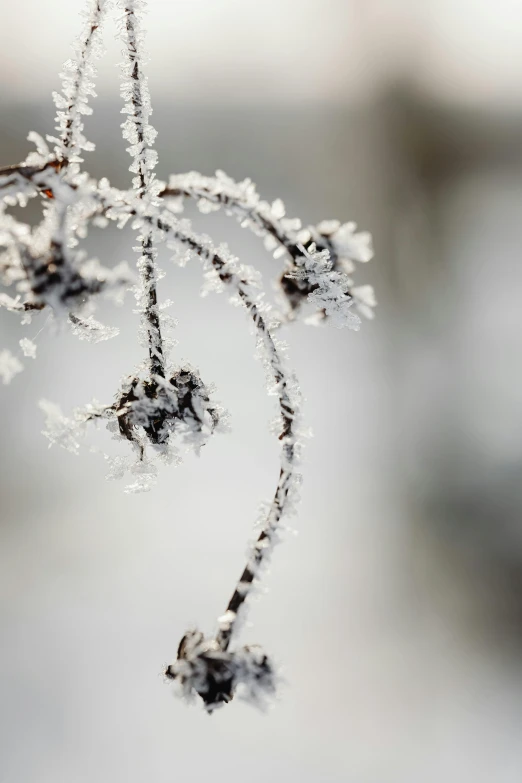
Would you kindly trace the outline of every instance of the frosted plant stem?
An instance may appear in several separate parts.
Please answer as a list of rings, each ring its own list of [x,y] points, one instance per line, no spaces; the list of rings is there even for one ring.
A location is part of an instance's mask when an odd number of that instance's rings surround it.
[[[152,233],[143,235],[142,242],[143,254],[139,269],[142,283],[146,298],[144,305],[143,316],[146,326],[151,375],[158,375],[165,378],[165,363],[160,320],[158,310],[155,262],[154,262]]]
[[[202,200],[224,207],[229,213],[235,215],[240,221],[249,221],[249,225],[264,235],[269,234],[280,247],[284,248],[291,258],[295,259],[303,255],[295,239],[289,233],[285,231],[278,220],[271,215],[266,203],[256,201],[254,205],[249,204],[247,200],[238,192],[238,185],[227,189],[224,182],[211,177],[199,177],[197,184],[193,183],[194,176],[190,173],[177,175],[170,177],[174,184],[164,188],[160,194],[161,198],[191,198],[197,201]]]
[[[265,557],[270,551],[277,528],[285,510],[285,506],[295,473],[295,434],[293,430],[295,411],[288,394],[286,379],[281,369],[281,364],[277,349],[264,321],[255,304],[249,301],[245,294],[238,292],[250,313],[257,330],[264,342],[271,358],[271,365],[279,390],[279,404],[282,421],[282,431],[279,437],[282,441],[282,461],[275,493],[264,525],[252,549],[244,569],[227,606],[227,616],[231,618],[219,630],[216,640],[223,651],[227,650],[233,634],[237,616],[251,591],[256,576],[263,563]]]
[[[284,513],[285,505],[295,473],[295,433],[293,428],[296,412],[288,391],[288,382],[283,369],[282,361],[272,336],[255,302],[252,302],[246,293],[238,286],[238,293],[251,317],[260,339],[263,342],[277,389],[282,428],[279,438],[282,442],[281,466],[274,496],[263,527],[251,551],[244,569],[227,606],[227,616],[231,618],[219,630],[216,640],[223,651],[227,650],[233,634],[237,615],[251,592],[254,580],[263,563],[264,558],[270,552],[278,525]],[[219,271],[219,260],[216,256],[211,263]]]
[[[156,226],[171,238],[190,248],[204,261],[208,261],[226,286],[232,287],[250,315],[269,367],[277,394],[281,420],[281,430],[279,437],[282,445],[280,470],[274,496],[261,531],[251,550],[249,557],[227,606],[226,620],[221,624],[216,639],[221,650],[226,651],[233,635],[238,614],[252,590],[254,581],[274,543],[278,527],[285,510],[286,502],[293,484],[297,478],[296,439],[295,423],[297,418],[297,402],[293,400],[290,390],[290,380],[285,371],[283,359],[258,304],[248,292],[250,286],[248,282],[229,270],[227,262],[218,252],[205,246],[196,236],[173,227],[160,218]]]
[[[150,163],[147,158],[146,147],[150,142],[146,135],[147,128],[155,134],[148,124],[148,115],[150,111],[150,101],[144,79],[140,62],[140,54],[141,33],[134,3],[125,3],[124,12],[125,16],[124,35],[130,67],[127,74],[131,82],[131,88],[128,105],[129,119],[124,125],[129,138],[134,142],[134,148],[128,148],[136,160],[131,168],[138,175],[134,180],[134,187],[138,192],[138,197],[142,200],[148,199],[150,187],[153,177]],[[138,264],[144,296],[143,303],[143,319],[146,330],[151,374],[165,378],[165,362],[157,295],[157,278],[152,231],[144,230],[141,235],[142,256]]]
[[[67,116],[61,135],[62,144],[63,164],[67,165],[69,161],[69,150],[74,149],[82,132],[83,127],[80,97],[82,93],[88,87],[89,75],[87,66],[93,56],[93,49],[96,39],[96,34],[100,27],[107,0],[95,0],[88,4],[89,15],[85,30],[78,43],[79,49],[79,57],[76,67],[76,73],[72,81],[72,89],[70,94],[69,103],[64,109]]]
[[[256,574],[262,565],[265,552],[270,550],[274,533],[284,512],[284,504],[289,492],[293,476],[292,471],[281,468],[276,490],[270,511],[265,524],[254,545],[248,560],[227,606],[226,623],[219,629],[216,639],[221,650],[226,651],[230,643],[235,627],[237,615],[250,594]]]
[[[286,211],[283,203],[279,198],[271,204],[261,199],[250,179],[237,183],[219,170],[214,177],[207,177],[195,172],[171,175],[168,186],[160,193],[161,198],[177,201],[184,198],[194,198],[203,214],[223,207],[226,214],[237,219],[242,227],[248,228],[256,235],[263,238],[266,249],[273,252],[274,257],[286,260],[279,284],[289,309],[286,316],[292,318],[310,294],[317,304],[324,304],[325,315],[333,316],[337,326],[347,325],[357,331],[361,321],[351,308],[368,318],[373,317],[374,296],[370,286],[356,286],[349,275],[355,270],[354,261],[363,262],[370,260],[373,254],[370,235],[366,232],[355,232],[356,224],[352,222],[343,224],[336,220],[322,221],[316,226],[303,227],[299,219],[285,217]]]

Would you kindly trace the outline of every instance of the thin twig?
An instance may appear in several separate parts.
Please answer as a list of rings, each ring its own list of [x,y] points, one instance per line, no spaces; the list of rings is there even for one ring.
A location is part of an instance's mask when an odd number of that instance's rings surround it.
[[[135,167],[130,167],[138,173],[135,185],[139,199],[148,198],[152,177],[146,154],[146,147],[149,143],[145,135],[145,129],[148,125],[149,101],[148,95],[143,95],[143,74],[141,69],[139,48],[141,33],[134,6],[130,2],[124,7],[125,21],[124,27],[129,65],[129,76],[132,88],[128,106],[130,106],[128,122],[124,124],[125,136],[136,143]],[[151,375],[165,376],[165,362],[163,342],[158,306],[157,291],[157,279],[152,231],[144,231],[141,236],[141,243],[143,254],[140,260],[139,269],[145,298],[143,313],[147,336]]]
[[[57,117],[61,134],[62,143],[61,154],[64,165],[68,165],[72,156],[78,153],[82,146],[84,141],[82,137],[83,125],[83,115],[90,112],[83,93],[92,92],[92,88],[89,82],[92,67],[93,51],[96,41],[96,34],[101,25],[103,13],[107,4],[105,0],[89,0],[88,4],[89,17],[84,31],[78,41],[78,61],[72,65],[73,71],[70,88],[67,92],[68,104],[59,112]],[[59,96],[55,95],[55,100],[63,107],[62,101]]]
[[[215,250],[206,246],[195,234],[186,232],[176,226],[171,225],[169,218],[164,216],[156,221],[157,228],[164,232],[167,238],[173,239],[196,253],[203,262],[209,262],[221,281],[235,292],[247,310],[255,328],[259,341],[264,348],[278,399],[281,421],[281,430],[279,436],[281,443],[281,464],[275,493],[260,534],[252,548],[249,558],[227,606],[226,620],[220,627],[216,640],[223,651],[227,651],[236,623],[237,615],[250,593],[255,579],[274,542],[277,529],[283,515],[290,490],[297,477],[296,468],[296,441],[297,401],[291,393],[290,386],[296,384],[295,379],[291,381],[284,368],[284,361],[258,304],[249,293],[251,283],[230,271],[228,262]]]

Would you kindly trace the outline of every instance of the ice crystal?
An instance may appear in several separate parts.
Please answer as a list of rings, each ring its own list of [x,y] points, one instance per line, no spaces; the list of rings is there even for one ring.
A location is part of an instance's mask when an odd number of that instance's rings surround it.
[[[371,318],[376,302],[371,285],[354,285],[355,264],[368,262],[373,254],[370,234],[356,231],[356,224],[329,220],[308,227],[287,214],[282,200],[263,201],[249,178],[237,183],[219,169],[213,178],[194,172],[172,175],[165,183],[156,178],[156,132],[150,122],[152,107],[145,67],[143,19],[146,3],[140,0],[86,0],[83,29],[74,47],[74,57],[63,65],[61,92],[55,93],[57,136],[45,139],[33,131],[28,138],[35,147],[21,164],[0,169],[0,281],[6,290],[0,293],[0,306],[27,322],[41,313],[68,323],[74,336],[97,343],[117,336],[118,329],[98,323],[93,314],[99,296],[120,304],[131,285],[141,319],[139,337],[147,352],[144,361],[122,380],[109,404],[93,402],[64,415],[56,404],[43,400],[40,404],[46,419],[44,434],[50,441],[76,454],[88,426],[102,422],[114,439],[126,443],[125,455],[104,454],[110,479],[130,477],[125,492],[147,492],[157,480],[159,466],[180,463],[180,447],[199,452],[215,432],[227,430],[227,413],[214,401],[198,370],[187,363],[172,366],[169,356],[175,343],[165,337],[165,330],[176,323],[165,311],[172,303],[158,300],[158,284],[162,276],[157,264],[158,246],[163,243],[173,250],[180,266],[199,258],[203,268],[203,294],[225,292],[232,303],[242,308],[255,338],[256,355],[265,369],[268,392],[277,403],[277,415],[271,428],[281,447],[273,499],[263,505],[246,563],[212,637],[191,630],[181,640],[176,661],[166,669],[167,678],[176,682],[186,696],[199,695],[209,713],[240,693],[259,706],[274,693],[278,677],[270,660],[258,646],[233,647],[250,597],[259,587],[260,579],[288,518],[296,510],[301,480],[299,469],[304,430],[301,423],[301,395],[297,379],[288,365],[286,344],[275,336],[278,327],[312,311],[314,321],[358,330],[361,316]],[[96,181],[82,167],[84,152],[94,149],[84,134],[84,118],[92,112],[89,101],[94,96],[95,62],[102,52],[101,30],[110,7],[118,10],[118,34],[123,46],[121,94],[125,119],[121,126],[130,159],[131,184],[127,189],[114,188],[106,177]],[[276,312],[266,300],[260,275],[253,267],[242,264],[226,244],[215,244],[207,235],[196,232],[182,213],[186,199],[194,199],[203,215],[221,208],[255,234],[279,263],[277,281],[283,312]],[[128,223],[136,234],[137,278],[122,261],[111,269],[88,257],[82,245],[91,225],[103,228],[112,223],[123,229]],[[9,209],[37,198],[42,202],[42,219],[35,227],[21,221]],[[0,376],[6,384],[22,369],[21,361],[7,350],[0,351]],[[24,356],[36,358],[36,343],[24,337],[19,343]]]
[[[77,454],[79,450],[79,446],[78,437],[80,433],[80,427],[79,422],[74,421],[64,416],[59,406],[47,400],[40,400],[39,406],[46,416],[45,430],[43,432],[50,442],[49,446],[56,444],[61,446],[72,453]]]
[[[86,340],[90,342],[97,343],[111,339],[119,334],[119,328],[113,327],[105,326],[94,319],[92,315],[82,319],[74,314],[70,314],[69,319],[71,323],[71,329],[74,334],[82,340]]]
[[[19,341],[19,344],[25,357],[32,358],[36,358],[36,353],[37,347],[34,342],[27,338],[24,338]]]
[[[56,118],[59,138],[48,139],[55,142],[55,152],[57,159],[72,164],[82,163],[81,150],[90,151],[94,149],[94,145],[86,139],[83,133],[83,116],[93,114],[88,102],[90,96],[95,97],[94,82],[97,73],[93,62],[103,54],[101,39],[101,27],[105,13],[109,4],[106,0],[87,0],[83,15],[85,20],[83,29],[73,46],[75,58],[65,61],[61,75],[62,79],[62,93],[53,92],[53,98],[58,111]],[[48,150],[42,140],[35,138],[38,153],[44,157]]]
[[[4,385],[8,385],[15,376],[23,370],[23,365],[9,350],[5,349],[0,352],[0,376]]]
[[[250,178],[238,183],[219,170],[214,178],[203,176],[196,172],[171,176],[162,195],[175,212],[182,210],[182,198],[194,198],[203,213],[223,207],[227,214],[236,217],[240,224],[264,239],[265,247],[277,259],[285,259],[285,269],[279,283],[292,317],[298,314],[303,303],[307,301],[315,305],[322,318],[326,318],[339,327],[359,328],[359,318],[348,309],[353,306],[365,317],[372,318],[371,305],[361,299],[361,288],[367,293],[371,286],[354,288],[350,273],[354,271],[354,262],[368,262],[374,254],[369,232],[355,233],[356,223],[341,224],[338,220],[321,221],[316,227],[303,228],[300,219],[286,217],[285,205],[279,198],[271,204],[261,200]]]

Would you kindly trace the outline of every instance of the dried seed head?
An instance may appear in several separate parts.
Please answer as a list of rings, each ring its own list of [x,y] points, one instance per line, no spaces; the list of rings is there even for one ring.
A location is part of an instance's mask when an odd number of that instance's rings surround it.
[[[220,408],[210,403],[208,391],[196,371],[188,367],[181,367],[167,380],[157,376],[145,380],[138,377],[132,377],[124,383],[123,391],[116,404],[116,414],[120,433],[130,441],[135,441],[137,428],[143,429],[150,443],[157,446],[167,444],[171,435],[176,431],[180,431],[186,436],[199,436],[212,433],[220,420]]]
[[[203,701],[207,712],[211,713],[217,708],[231,701],[239,687],[243,691],[242,695],[257,706],[263,707],[267,698],[275,694],[277,677],[272,663],[259,646],[246,646],[234,651],[223,651],[215,639],[206,639],[200,631],[193,630],[186,633],[179,644],[177,660],[165,669],[165,676],[179,684],[183,695],[189,699],[195,692]]]

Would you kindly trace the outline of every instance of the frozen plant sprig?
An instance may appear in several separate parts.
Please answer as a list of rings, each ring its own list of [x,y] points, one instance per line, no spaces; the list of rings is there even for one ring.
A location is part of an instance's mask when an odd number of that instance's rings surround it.
[[[130,445],[130,457],[107,457],[110,479],[130,473],[133,479],[126,491],[146,491],[155,482],[158,460],[168,464],[179,463],[178,443],[199,451],[214,433],[226,428],[227,414],[214,400],[196,368],[169,362],[169,342],[164,336],[168,303],[158,301],[157,245],[166,243],[181,266],[194,257],[203,262],[204,291],[227,291],[231,302],[245,309],[256,338],[256,354],[266,369],[269,392],[279,402],[275,431],[280,443],[280,460],[273,500],[263,508],[259,531],[214,635],[208,636],[197,630],[187,631],[179,645],[176,660],[165,669],[165,678],[176,683],[185,697],[200,696],[208,713],[229,702],[237,692],[260,707],[275,693],[278,677],[273,661],[256,645],[238,646],[234,643],[250,596],[280,536],[283,520],[295,511],[301,477],[298,471],[302,439],[300,387],[286,360],[286,347],[275,335],[281,321],[295,321],[308,308],[315,311],[312,321],[359,329],[361,315],[371,319],[376,302],[371,286],[355,286],[352,276],[356,263],[369,261],[373,254],[370,234],[356,231],[356,224],[329,220],[307,227],[295,218],[287,218],[282,201],[263,202],[250,179],[237,183],[220,171],[212,178],[194,172],[169,176],[167,184],[156,179],[155,131],[149,122],[152,109],[145,67],[143,17],[147,4],[141,0],[86,0],[84,28],[75,46],[75,57],[64,64],[62,92],[55,94],[58,137],[47,137],[53,148],[36,132],[28,135],[36,147],[21,164],[0,169],[0,281],[9,292],[0,292],[0,306],[20,316],[24,324],[44,311],[68,324],[75,336],[95,342],[115,337],[118,330],[100,324],[93,315],[98,296],[119,300],[136,278],[123,263],[109,269],[86,255],[81,245],[91,225],[124,227],[128,222],[137,233],[139,282],[133,287],[141,316],[140,338],[147,352],[141,365],[122,380],[110,404],[90,403],[65,417],[56,404],[42,400],[48,440],[76,453],[88,425],[104,421],[111,434]],[[131,157],[132,187],[115,189],[106,178],[96,181],[82,167],[82,153],[94,148],[84,135],[84,117],[92,112],[88,99],[94,96],[95,60],[102,54],[101,31],[111,6],[117,10],[118,35],[123,43],[121,95],[124,101],[122,130]],[[196,233],[181,213],[186,198],[194,198],[203,214],[221,208],[263,239],[267,249],[284,264],[277,283],[285,311],[278,313],[266,302],[259,274],[252,267],[241,264],[225,244],[216,245],[208,236]],[[34,227],[15,218],[8,209],[15,205],[25,206],[33,197],[42,199],[43,220]],[[7,384],[23,369],[21,360],[6,350],[0,352],[0,375]],[[24,357],[36,358],[36,343],[26,338],[19,341]]]
[[[52,93],[57,110],[56,128],[60,135],[58,139],[49,139],[55,142],[55,153],[58,160],[65,164],[81,163],[81,150],[90,151],[94,150],[94,145],[86,139],[83,133],[83,116],[93,114],[88,102],[89,96],[95,97],[94,82],[96,75],[95,60],[102,56],[101,27],[109,5],[108,0],[89,0],[83,13],[85,20],[83,29],[73,46],[75,59],[66,61],[63,66],[62,81],[62,93]]]
[[[227,214],[236,218],[243,227],[248,228],[263,239],[267,250],[272,251],[275,259],[283,258],[285,267],[278,282],[287,306],[287,317],[292,319],[307,300],[319,306],[319,313],[323,318],[333,314],[336,325],[359,329],[360,319],[349,308],[353,307],[366,317],[371,319],[376,302],[371,286],[357,287],[350,276],[355,269],[355,262],[368,262],[373,256],[371,236],[368,232],[356,232],[356,224],[352,222],[342,224],[336,220],[322,221],[316,226],[303,227],[299,218],[287,218],[284,203],[279,198],[271,204],[261,199],[253,182],[249,178],[237,184],[222,171],[217,171],[215,177],[206,177],[196,172],[170,176],[167,187],[161,193],[170,209],[178,213],[183,210],[183,200],[187,198],[195,199],[201,212],[205,213],[224,208]],[[321,303],[316,294],[321,290],[331,308],[320,308]],[[335,294],[334,289],[337,284],[340,290]]]
[[[121,95],[126,102],[122,111],[128,115],[127,119],[122,125],[123,137],[131,143],[127,150],[133,159],[129,170],[134,173],[133,186],[137,198],[134,210],[145,220],[140,221],[139,247],[137,251],[141,253],[138,263],[141,280],[141,289],[137,298],[143,315],[142,319],[148,345],[151,375],[165,377],[165,364],[163,340],[161,331],[157,297],[157,272],[155,260],[157,256],[152,229],[148,219],[152,210],[157,204],[157,185],[154,181],[153,170],[157,161],[157,153],[152,147],[157,133],[149,123],[149,117],[152,111],[147,79],[143,72],[143,62],[145,58],[143,47],[144,34],[141,28],[141,19],[146,4],[140,0],[128,0],[124,4],[122,18],[119,23],[119,34],[125,45],[125,59],[122,64],[123,80],[121,87]]]

